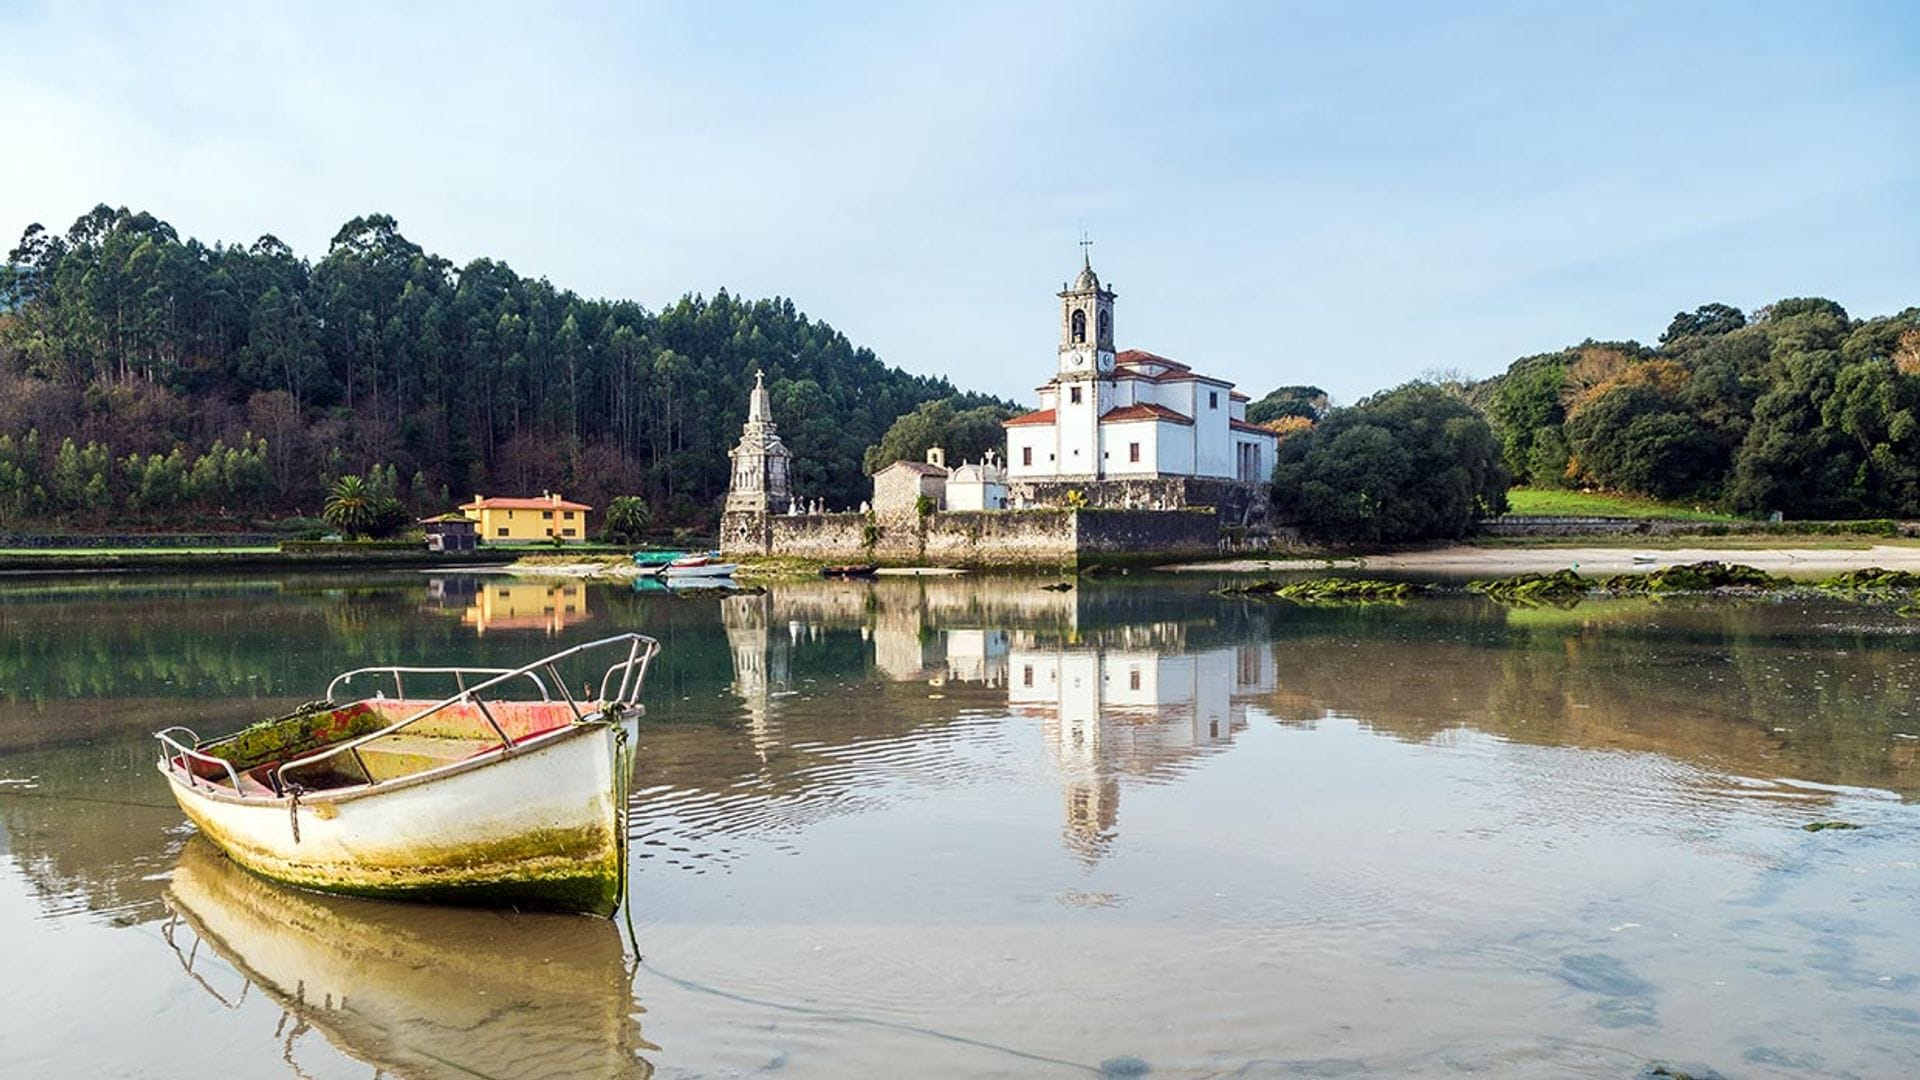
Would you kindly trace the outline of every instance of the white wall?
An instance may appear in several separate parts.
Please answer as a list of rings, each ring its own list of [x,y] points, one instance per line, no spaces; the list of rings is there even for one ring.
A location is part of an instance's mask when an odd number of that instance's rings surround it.
[[[1230,391],[1228,387],[1194,381],[1193,386],[1195,429],[1194,474],[1204,476],[1229,477],[1233,475],[1235,462],[1230,429]]]
[[[946,487],[946,508],[950,510],[997,510],[1006,508],[1008,488],[1004,484],[993,482],[969,481],[949,481]]]
[[[1155,420],[1142,420],[1108,423],[1101,426],[1103,464],[1107,476],[1130,476],[1151,475],[1159,470],[1160,452],[1159,437],[1163,426],[1172,427]],[[1142,459],[1137,463],[1129,461],[1129,443],[1140,442]]]
[[[1098,417],[1106,409],[1103,400],[1110,402],[1113,384],[1097,380],[1064,381],[1060,387],[1056,411],[1059,442],[1055,474],[1065,476],[1095,476],[1100,471]],[[1072,402],[1072,390],[1077,387],[1082,392],[1079,403]]]

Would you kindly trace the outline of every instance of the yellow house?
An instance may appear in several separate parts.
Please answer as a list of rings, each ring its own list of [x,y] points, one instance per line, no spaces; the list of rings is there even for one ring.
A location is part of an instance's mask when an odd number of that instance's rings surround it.
[[[487,497],[476,494],[473,501],[460,507],[464,514],[478,523],[479,540],[483,543],[514,543],[545,542],[557,537],[564,542],[583,542],[587,534],[586,518],[591,506],[565,500],[556,493],[544,493],[538,498]]]

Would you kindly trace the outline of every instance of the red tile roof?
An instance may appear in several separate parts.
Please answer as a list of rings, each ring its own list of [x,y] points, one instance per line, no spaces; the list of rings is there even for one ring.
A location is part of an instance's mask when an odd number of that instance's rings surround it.
[[[1194,423],[1193,419],[1164,406],[1150,403],[1137,403],[1131,405],[1118,407],[1103,414],[1100,419],[1101,423],[1155,420],[1191,425]]]
[[[473,501],[462,505],[461,510],[499,509],[522,510],[566,510],[589,511],[593,508],[585,504],[552,498],[478,497]]]
[[[1236,390],[1230,394],[1231,400],[1243,402],[1247,402],[1251,400],[1247,395]]]
[[[1190,371],[1189,366],[1145,350],[1129,349],[1119,352],[1116,356],[1116,365],[1156,364],[1176,371]]]
[[[1056,410],[1048,409],[1033,412],[1012,418],[1002,423],[1004,427],[1053,424],[1056,419]]]
[[[1232,430],[1273,437],[1277,437],[1277,433],[1270,429],[1241,420],[1235,419],[1230,421],[1230,426]]]

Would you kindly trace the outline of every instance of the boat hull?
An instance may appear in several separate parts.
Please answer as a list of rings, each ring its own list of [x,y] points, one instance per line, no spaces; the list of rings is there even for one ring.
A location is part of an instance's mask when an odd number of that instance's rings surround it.
[[[668,580],[678,581],[702,579],[715,579],[731,577],[738,568],[738,564],[712,564],[703,566],[687,567],[668,567],[663,570],[661,576]]]
[[[176,800],[202,833],[238,864],[264,877],[290,885],[345,895],[611,915],[618,907],[624,882],[624,836],[616,790],[618,725],[607,723],[576,724],[517,746],[509,754],[495,751],[458,763],[371,786],[307,793],[295,798],[240,797],[187,784],[178,774],[164,769]]]

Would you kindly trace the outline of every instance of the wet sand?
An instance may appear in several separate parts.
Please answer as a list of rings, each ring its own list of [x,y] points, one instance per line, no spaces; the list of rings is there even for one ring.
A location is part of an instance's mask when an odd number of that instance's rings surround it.
[[[1576,568],[1587,575],[1639,571],[1710,560],[1744,564],[1776,574],[1827,573],[1871,567],[1920,571],[1920,546],[1882,544],[1856,549],[1687,547],[1683,548],[1582,547],[1500,548],[1464,545],[1342,559],[1248,559],[1167,566],[1165,570],[1243,573],[1336,569],[1357,569],[1454,574],[1497,575]]]

